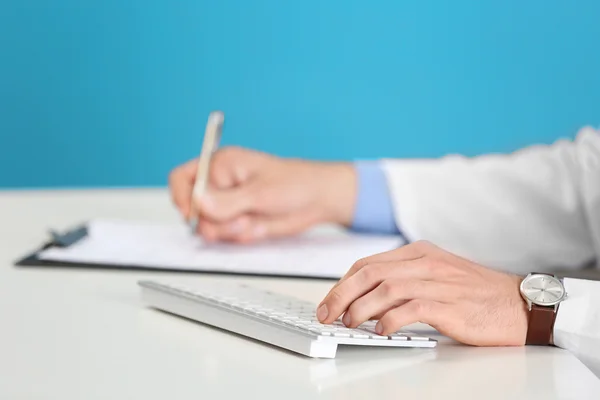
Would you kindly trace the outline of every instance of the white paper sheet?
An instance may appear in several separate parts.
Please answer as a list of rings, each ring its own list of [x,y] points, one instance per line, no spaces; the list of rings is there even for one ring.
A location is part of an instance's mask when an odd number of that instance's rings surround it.
[[[183,225],[166,225],[114,220],[93,220],[88,225],[88,237],[67,248],[50,248],[41,252],[39,259],[73,263],[104,264],[119,266],[133,266],[162,269],[176,269],[238,273],[331,278],[339,278],[360,258],[397,248],[403,243],[398,237],[357,234],[315,230],[301,236],[251,245],[217,244],[208,244],[190,233],[189,228]]]

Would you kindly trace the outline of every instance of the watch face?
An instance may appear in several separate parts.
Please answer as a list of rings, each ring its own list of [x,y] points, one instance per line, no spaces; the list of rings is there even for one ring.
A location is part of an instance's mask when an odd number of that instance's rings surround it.
[[[557,304],[565,298],[565,290],[560,280],[553,276],[540,274],[536,274],[525,278],[521,284],[521,293],[529,300],[533,303],[542,306],[552,306]]]

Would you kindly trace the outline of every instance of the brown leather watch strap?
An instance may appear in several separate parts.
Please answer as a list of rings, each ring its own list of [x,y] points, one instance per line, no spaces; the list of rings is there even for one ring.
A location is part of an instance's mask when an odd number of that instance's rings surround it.
[[[526,345],[551,345],[551,339],[556,316],[555,308],[553,306],[549,307],[540,306],[533,303],[530,312],[528,330],[526,340]]]

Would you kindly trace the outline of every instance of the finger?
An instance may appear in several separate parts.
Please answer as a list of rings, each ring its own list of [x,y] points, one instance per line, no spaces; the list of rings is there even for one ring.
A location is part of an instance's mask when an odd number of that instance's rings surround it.
[[[243,240],[244,235],[254,237],[253,232],[251,229],[251,216],[247,215],[242,215],[230,221],[220,222],[216,222],[204,219],[200,225],[199,223],[199,232],[207,242],[214,242],[219,241],[243,243],[248,243],[253,240]]]
[[[394,308],[414,299],[435,301],[443,303],[447,303],[453,300],[457,297],[457,289],[454,285],[439,282],[418,280],[393,279],[393,278],[384,281],[373,290],[369,292],[352,303],[344,315],[343,321],[346,326],[351,327],[356,327],[366,321],[379,314],[384,315],[386,311]]]
[[[227,169],[223,168],[219,168],[213,165],[209,171],[209,187],[211,188],[220,190],[229,189],[236,186],[236,181],[231,171]]]
[[[317,308],[317,317],[323,323],[331,323],[337,319],[355,300],[372,290],[387,278],[389,278],[393,268],[393,263],[380,263],[378,264],[372,264],[333,288],[328,293]]]
[[[191,210],[192,193],[196,172],[197,160],[192,160],[174,169],[169,176],[169,186],[172,200],[179,211],[186,219],[189,218]]]
[[[255,210],[257,203],[257,194],[260,190],[258,183],[250,181],[248,183],[228,189],[222,190],[218,190],[210,189],[199,198],[194,200],[196,209],[201,217],[208,220],[221,223],[226,222],[231,222],[242,215],[251,213]]]
[[[445,321],[451,318],[452,306],[434,301],[430,300],[415,299],[408,302],[387,312],[378,322],[375,329],[378,334],[383,335],[388,335],[397,331],[408,325],[419,322],[428,324],[436,328],[437,326],[444,325]]]
[[[250,240],[274,239],[296,235],[303,232],[312,226],[319,222],[319,215],[311,210],[301,212],[296,212],[280,216],[269,218],[255,218],[250,220]],[[244,235],[241,235],[242,242],[244,239]]]
[[[381,312],[371,317],[370,320],[378,320],[382,318],[387,312],[401,305],[406,303],[407,302],[406,300],[404,301],[398,302],[398,304],[396,304]]]
[[[336,285],[347,279],[369,264],[396,261],[404,261],[422,258],[432,250],[434,246],[430,243],[426,241],[420,241],[405,245],[400,248],[366,257],[357,261],[340,280]]]
[[[213,187],[221,190],[230,188],[242,184],[249,178],[250,174],[246,165],[243,164],[243,160],[236,159],[235,156],[230,149],[224,149],[215,153],[209,172],[209,184]]]
[[[208,223],[210,234],[220,240],[242,243],[251,243],[267,239],[277,238],[295,235],[300,233],[318,222],[318,215],[309,211],[295,213],[273,218],[264,217],[253,215],[243,215],[231,221],[223,223]]]
[[[204,236],[207,241],[237,241],[237,238],[248,229],[250,216],[248,215],[242,215],[230,221],[220,222],[216,222],[208,220],[203,220],[200,230],[201,235]]]
[[[218,224],[205,219],[199,219],[197,226],[197,232],[206,242],[211,243],[219,240],[218,228],[219,230]]]
[[[324,321],[333,321],[343,313],[351,303],[383,281],[392,278],[408,280],[433,280],[436,276],[436,271],[440,270],[434,267],[436,261],[427,257],[424,257],[413,260],[385,262],[368,264],[359,270],[353,275],[335,285],[329,292],[319,306],[319,310],[323,304],[326,306],[323,310],[327,310],[327,316]]]

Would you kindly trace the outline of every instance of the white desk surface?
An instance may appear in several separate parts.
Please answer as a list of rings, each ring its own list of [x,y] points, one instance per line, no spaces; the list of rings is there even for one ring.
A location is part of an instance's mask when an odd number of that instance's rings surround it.
[[[556,348],[473,348],[442,340],[436,350],[341,348],[335,360],[310,359],[215,329],[145,308],[140,302],[136,281],[140,279],[174,279],[191,284],[197,281],[226,279],[243,281],[318,302],[333,282],[292,279],[236,277],[230,276],[74,269],[17,268],[12,262],[45,241],[47,228],[63,229],[94,217],[118,217],[168,221],[179,221],[164,190],[87,190],[81,191],[44,191],[0,192],[0,399],[196,399],[237,398],[412,399],[600,399],[600,381],[570,353]]]

